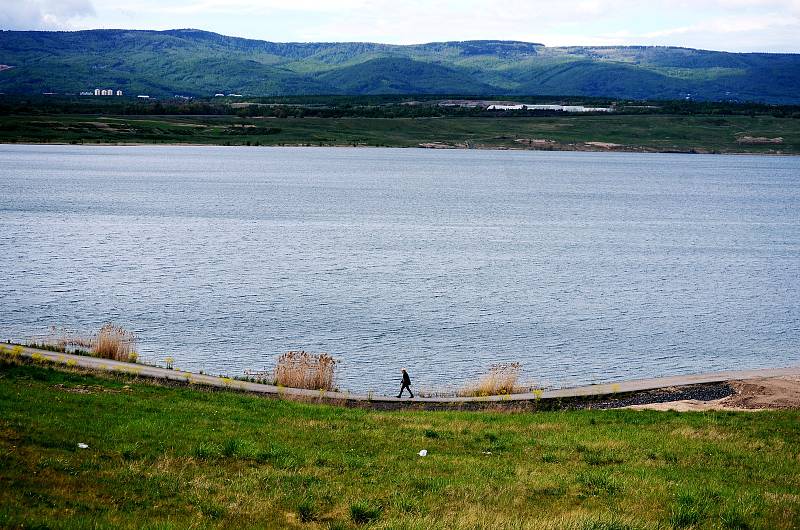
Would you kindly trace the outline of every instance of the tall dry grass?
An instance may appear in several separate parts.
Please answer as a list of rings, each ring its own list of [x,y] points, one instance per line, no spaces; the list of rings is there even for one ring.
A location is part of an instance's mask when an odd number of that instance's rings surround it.
[[[481,396],[504,395],[515,393],[518,388],[518,382],[521,370],[521,364],[517,362],[510,363],[499,363],[491,365],[487,373],[482,376],[478,381],[467,385],[458,392],[458,396],[470,397]]]
[[[137,356],[135,351],[136,337],[134,333],[111,323],[105,323],[92,340],[91,349],[92,354],[99,357],[121,361],[129,362],[130,361],[135,362]]]
[[[278,358],[274,372],[274,380],[276,385],[288,387],[318,390],[334,390],[334,376],[336,360],[327,353],[315,354],[303,351],[290,351],[283,354]]]

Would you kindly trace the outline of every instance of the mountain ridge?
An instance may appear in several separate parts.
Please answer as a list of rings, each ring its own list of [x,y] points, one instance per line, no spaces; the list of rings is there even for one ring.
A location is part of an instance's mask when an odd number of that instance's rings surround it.
[[[800,54],[754,52],[740,53],[665,46],[582,46],[548,47],[541,43],[495,40],[446,41],[405,45],[363,42],[277,42],[229,36],[188,28],[159,31],[103,29],[75,31],[0,31],[0,64],[14,67],[0,70],[0,92],[11,94],[76,93],[102,87],[121,89],[127,94],[211,96],[217,93],[239,93],[250,96],[301,95],[429,94],[594,96],[623,99],[680,99],[749,101],[800,104]]]

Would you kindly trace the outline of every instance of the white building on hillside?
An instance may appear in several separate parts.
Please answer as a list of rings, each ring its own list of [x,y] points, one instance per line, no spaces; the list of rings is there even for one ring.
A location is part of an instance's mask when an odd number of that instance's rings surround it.
[[[520,104],[518,105],[507,105],[493,104],[488,107],[487,110],[525,110],[525,105]]]
[[[95,88],[93,92],[94,96],[123,96],[123,91],[119,89],[107,89]],[[86,95],[91,95],[92,93],[90,92]]]
[[[537,104],[533,105],[521,104],[510,105],[500,104],[494,104],[487,107],[487,110],[528,110],[551,111],[555,111],[573,113],[602,112],[612,112],[612,109],[608,107],[587,107],[579,105],[567,105]]]

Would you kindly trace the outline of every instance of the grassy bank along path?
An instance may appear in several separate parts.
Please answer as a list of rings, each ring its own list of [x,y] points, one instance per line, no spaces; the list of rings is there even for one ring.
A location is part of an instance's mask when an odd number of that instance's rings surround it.
[[[434,408],[438,405],[457,407],[461,405],[470,405],[475,408],[511,406],[528,402],[544,406],[549,402],[563,402],[567,405],[574,401],[583,404],[582,398],[597,398],[621,396],[662,389],[687,388],[692,386],[771,377],[794,376],[800,377],[800,367],[731,371],[636,380],[508,395],[472,397],[398,398],[391,396],[352,394],[345,392],[288,388],[217,376],[189,372],[148,365],[130,363],[89,356],[54,352],[20,345],[0,344],[0,354],[50,362],[70,367],[78,367],[92,370],[114,372],[178,383],[199,385],[266,395],[274,397],[307,401],[311,400],[342,405],[369,406],[376,408],[397,408],[405,404],[422,408]]]
[[[0,528],[254,528],[556,529],[599,530],[693,528],[714,529],[791,529],[800,527],[800,411],[682,413],[626,410],[548,412],[536,413],[379,411],[269,399],[233,392],[208,392],[192,386],[166,386],[119,371],[90,374],[63,365],[43,364],[5,356],[0,361]]]

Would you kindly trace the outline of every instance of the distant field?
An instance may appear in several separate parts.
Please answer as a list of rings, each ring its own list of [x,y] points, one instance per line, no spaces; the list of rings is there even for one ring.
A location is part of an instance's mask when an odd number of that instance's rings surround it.
[[[543,529],[608,530],[688,528],[756,529],[791,529],[800,527],[800,411],[683,413],[623,410],[539,413],[378,412],[272,400],[233,393],[158,386],[128,377],[92,376],[0,361],[0,528],[270,528]]]
[[[767,153],[800,154],[800,119],[765,116],[701,116],[633,115],[496,118],[471,117],[421,118],[243,118],[232,116],[123,116],[65,115],[35,116],[0,116],[0,143],[177,143],[231,145],[347,145],[415,147],[421,144],[483,148],[513,148],[567,150],[598,150],[724,153]]]

